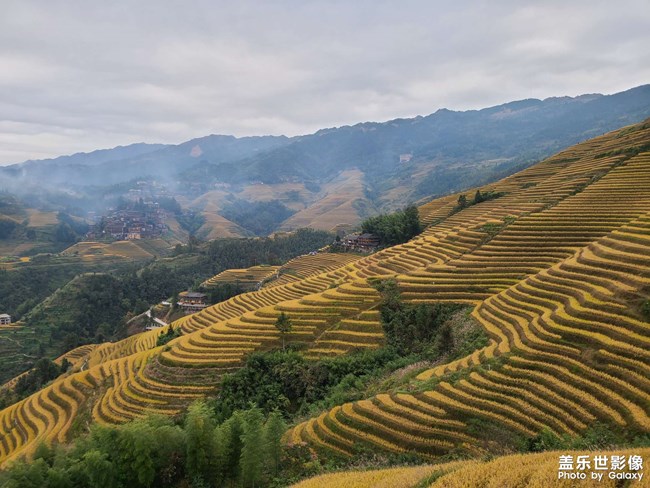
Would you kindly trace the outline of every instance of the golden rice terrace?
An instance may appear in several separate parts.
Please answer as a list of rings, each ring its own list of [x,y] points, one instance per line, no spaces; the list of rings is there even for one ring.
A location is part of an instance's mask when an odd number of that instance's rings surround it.
[[[0,413],[0,463],[33,451],[40,441],[66,441],[81,422],[120,423],[151,413],[176,414],[196,399],[213,394],[221,374],[240,367],[250,352],[278,347],[281,341],[274,324],[281,311],[291,316],[294,326],[290,341],[303,343],[306,357],[316,358],[339,355],[355,349],[380,347],[384,339],[376,307],[380,298],[368,279],[395,277],[405,300],[416,302],[452,301],[473,304],[473,315],[491,337],[489,345],[467,357],[420,372],[405,392],[389,392],[337,407],[294,427],[286,436],[287,442],[305,442],[327,455],[352,456],[359,445],[382,451],[417,453],[432,460],[453,450],[476,454],[491,448],[490,441],[469,427],[474,418],[488,421],[506,431],[531,437],[545,428],[559,434],[579,434],[597,420],[640,434],[650,432],[650,325],[639,309],[650,294],[650,122],[644,122],[575,146],[508,178],[481,188],[481,192],[503,192],[503,196],[458,210],[458,194],[438,199],[420,207],[421,218],[429,225],[421,235],[407,243],[368,256],[334,259],[323,252],[293,265],[295,269],[257,291],[246,293],[175,322],[185,334],[163,347],[155,348],[158,329],[117,342],[75,351],[73,372]],[[417,476],[429,473],[428,468],[418,468]]]

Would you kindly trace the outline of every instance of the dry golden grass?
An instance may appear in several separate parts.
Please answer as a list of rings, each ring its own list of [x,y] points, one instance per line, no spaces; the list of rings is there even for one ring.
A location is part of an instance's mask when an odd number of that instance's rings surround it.
[[[28,227],[42,227],[52,225],[56,225],[59,223],[56,212],[45,212],[39,211],[35,209],[28,209]]]
[[[186,206],[195,209],[211,213],[217,213],[228,200],[230,192],[222,190],[214,190],[207,192],[192,201],[187,202]]]
[[[647,461],[650,452],[648,448],[609,451],[555,451],[536,454],[527,454],[499,457],[489,462],[473,461],[461,461],[442,464],[363,471],[351,471],[322,475],[294,484],[291,488],[414,488],[420,486],[428,479],[434,478],[427,486],[431,488],[498,488],[521,487],[535,488],[560,487],[601,487],[612,488],[624,485],[621,482],[608,477],[609,470],[585,469],[586,481],[578,480],[558,479],[559,455],[572,455],[574,460],[579,456],[586,455],[591,459],[595,456],[610,456],[615,455],[628,457],[638,455]],[[632,481],[629,486],[642,487],[650,486],[645,473],[641,481]],[[591,479],[591,472],[604,475],[601,481]],[[635,472],[626,469],[619,472]]]
[[[314,194],[308,191],[302,183],[280,183],[278,184],[258,184],[245,186],[242,191],[236,194],[237,198],[241,198],[250,201],[264,201],[279,200],[286,206],[297,212],[305,208],[305,202],[310,202],[317,198]],[[298,197],[295,199],[288,196],[289,192],[297,192]]]
[[[415,486],[422,480],[430,476],[437,471],[445,469],[441,467],[426,465],[427,466],[406,467],[402,467],[380,470],[358,471],[343,472],[323,475],[312,478],[293,485],[292,488],[410,488]]]
[[[86,260],[92,260],[102,258],[146,259],[154,256],[142,248],[132,241],[118,241],[109,243],[86,241],[77,243],[64,250],[61,254],[69,256],[78,256]]]
[[[331,182],[323,185],[321,192],[322,197],[305,209],[293,215],[282,224],[281,229],[288,230],[304,227],[326,230],[331,230],[341,224],[355,224],[360,222],[363,218],[355,202],[360,201],[372,209],[369,201],[365,199],[364,190],[363,174],[358,170],[348,170],[343,172]]]
[[[235,223],[214,212],[202,212],[202,214],[205,218],[205,224],[196,232],[200,235],[205,235],[205,239],[213,239],[233,237],[243,237],[249,234],[247,231]]]

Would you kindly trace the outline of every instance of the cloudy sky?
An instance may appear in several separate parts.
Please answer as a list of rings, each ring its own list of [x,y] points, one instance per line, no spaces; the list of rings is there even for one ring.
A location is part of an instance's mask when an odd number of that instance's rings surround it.
[[[480,108],[517,99],[600,92],[613,93],[650,82],[650,11],[647,0],[590,1],[435,1],[327,0],[317,1],[115,0],[97,3],[84,0],[0,0],[0,164],[116,146],[140,141],[174,143],[213,133],[241,135],[308,133],[326,127],[426,114],[443,107],[459,110]]]

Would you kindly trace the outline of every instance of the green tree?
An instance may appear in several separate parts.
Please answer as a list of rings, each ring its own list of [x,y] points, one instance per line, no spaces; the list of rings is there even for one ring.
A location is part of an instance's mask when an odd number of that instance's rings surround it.
[[[53,465],[55,453],[51,446],[50,446],[44,442],[39,443],[39,444],[34,452],[33,459],[35,460],[39,459],[43,459],[49,466]]]
[[[77,237],[75,233],[71,227],[66,223],[61,223],[55,228],[54,237],[56,242],[63,243],[71,243],[75,242]]]
[[[244,420],[244,432],[242,438],[242,448],[240,460],[241,478],[242,484],[244,488],[259,486],[262,478],[262,469],[264,465],[265,453],[265,445],[262,441],[263,437],[263,415],[260,409],[256,407],[250,409],[243,414]]]
[[[120,451],[123,474],[132,486],[137,486],[150,487],[155,479],[156,472],[154,464],[154,453],[156,449],[153,436],[152,429],[145,421],[135,421],[124,426],[120,429],[119,436]]]
[[[178,304],[179,296],[178,292],[174,293],[171,299],[171,312],[173,313],[177,311],[179,307]]]
[[[90,488],[112,488],[118,486],[116,476],[116,472],[113,465],[108,459],[108,454],[96,450],[92,450],[85,453],[83,457],[83,465],[89,481]]]
[[[386,342],[402,356],[406,356],[413,353],[435,354],[437,356],[449,352],[453,349],[453,337],[451,328],[448,323],[453,314],[463,307],[459,304],[446,303],[424,304],[407,304],[402,301],[397,284],[392,278],[376,284],[376,287],[383,297],[380,306],[382,326],[386,336]]]
[[[156,346],[161,346],[166,344],[172,340],[182,335],[182,331],[178,328],[174,329],[173,324],[170,324],[165,332],[159,335],[157,339]]]
[[[292,328],[292,322],[289,316],[283,312],[281,312],[276,321],[275,326],[278,330],[282,339],[282,343],[283,351],[285,348],[285,339],[287,334],[291,332]]]
[[[453,332],[450,323],[444,323],[440,328],[436,340],[436,348],[440,354],[450,353],[454,346]]]
[[[72,481],[66,469],[56,467],[48,470],[47,475],[47,488],[73,488]]]
[[[416,206],[410,205],[404,209],[388,214],[371,217],[362,222],[361,227],[362,232],[377,235],[382,245],[393,245],[406,242],[421,232],[422,228],[420,223],[418,210]]]
[[[214,435],[215,426],[209,409],[204,402],[198,401],[189,407],[185,423],[185,431],[187,439],[186,458],[186,464],[188,476],[192,480],[198,478],[209,482],[215,475],[213,467],[213,458],[216,453],[216,449]]]
[[[213,439],[214,451],[212,459],[213,481],[215,486],[221,486],[225,480],[226,462],[225,458],[227,449],[226,441],[223,430],[218,425],[213,431]]]
[[[404,218],[405,238],[408,237],[407,241],[408,240],[422,232],[422,226],[420,221],[418,208],[414,205],[408,205],[404,210]]]
[[[286,425],[279,411],[275,409],[269,416],[264,427],[264,437],[266,453],[265,457],[267,465],[267,470],[275,477],[278,473],[282,451],[282,439],[283,435],[286,430]]]
[[[458,207],[459,209],[463,209],[467,207],[468,206],[468,202],[467,198],[465,194],[461,194],[458,198]]]
[[[243,423],[241,414],[236,412],[220,426],[220,436],[223,447],[223,454],[224,478],[232,483],[238,481],[240,473],[240,460],[242,449]]]
[[[62,360],[60,367],[60,370],[61,374],[62,374],[68,371],[72,365],[69,360],[65,357]]]
[[[162,416],[147,417],[146,422],[151,428],[155,449],[153,453],[153,459],[156,476],[154,483],[155,488],[170,487],[176,487],[184,474],[185,456],[187,448],[185,433],[181,427],[175,424],[171,418]]]
[[[48,470],[48,464],[42,459],[38,459],[30,463],[20,461],[14,464],[9,472],[8,481],[2,486],[8,488],[40,488],[44,486]]]

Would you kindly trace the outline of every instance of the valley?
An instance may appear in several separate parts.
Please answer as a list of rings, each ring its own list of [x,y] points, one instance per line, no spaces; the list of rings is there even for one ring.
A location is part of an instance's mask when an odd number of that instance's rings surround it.
[[[249,365],[249,357],[286,348],[276,325],[282,315],[293,324],[286,338],[291,351],[308,361],[329,361],[386,351],[386,307],[394,300],[413,306],[453,305],[471,310],[458,324],[475,324],[486,335],[458,358],[448,351],[461,336],[450,334],[446,349],[438,331],[435,357],[422,358],[358,389],[364,396],[297,417],[287,412],[292,423],[282,438],[286,449],[308,449],[320,460],[334,460],[341,469],[371,454],[389,464],[409,461],[423,466],[386,471],[330,475],[298,486],[340,486],[341,481],[367,477],[359,486],[389,486],[392,480],[409,479],[409,486],[430,478],[430,486],[463,486],[455,470],[482,482],[507,483],[533,476],[540,487],[557,462],[557,453],[527,454],[523,452],[584,446],[589,438],[605,439],[603,446],[639,446],[633,453],[644,455],[650,430],[648,372],[650,287],[650,122],[646,120],[573,146],[498,181],[434,199],[418,207],[425,230],[410,241],[366,255],[331,255],[325,252],[298,258],[266,274],[242,265],[211,280],[235,283],[239,272],[256,288],[179,319],[171,325],[182,334],[161,346],[157,344],[162,328],[80,350],[69,371],[41,390],[1,411],[0,463],[6,464],[34,453],[40,443],[67,443],[80,433],[79,424],[119,425],[156,414],[178,418],[197,400],[219,398],[221,382]],[[358,199],[359,180],[350,173],[330,195],[330,209],[318,214],[302,210],[293,215],[301,226],[319,219],[336,227]],[[511,472],[500,468],[509,458],[483,462],[485,456],[518,455],[519,467]],[[387,296],[384,290],[395,288],[397,296]]]

